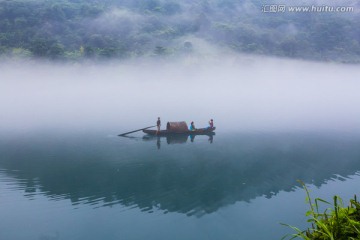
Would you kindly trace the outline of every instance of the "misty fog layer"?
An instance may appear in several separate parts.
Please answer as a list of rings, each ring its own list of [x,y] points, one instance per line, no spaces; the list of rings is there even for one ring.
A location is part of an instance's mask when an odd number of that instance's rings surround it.
[[[103,129],[115,134],[122,131],[153,125],[159,115],[164,123],[168,121],[194,121],[197,127],[205,127],[209,119],[213,118],[219,131],[244,131],[248,130],[263,131],[322,130],[351,131],[359,131],[360,115],[360,84],[358,80],[360,69],[356,66],[350,66],[241,56],[243,57],[226,57],[210,60],[191,58],[170,62],[141,62],[113,63],[106,65],[53,65],[42,63],[3,63],[0,67],[0,106],[1,118],[0,130],[9,130],[16,131],[50,129],[78,129],[88,131]]]

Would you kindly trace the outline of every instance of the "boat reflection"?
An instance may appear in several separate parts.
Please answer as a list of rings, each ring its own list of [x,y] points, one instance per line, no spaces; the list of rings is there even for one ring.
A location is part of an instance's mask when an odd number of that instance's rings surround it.
[[[241,201],[248,202],[260,196],[270,198],[282,191],[292,191],[298,186],[297,179],[319,186],[335,178],[340,180],[360,172],[360,136],[354,138],[343,136],[293,135],[286,134],[272,135],[243,134],[222,136],[211,147],[206,141],[199,141],[195,144],[184,144],[189,141],[190,136],[170,138],[162,137],[145,138],[138,141],[129,141],[122,139],[102,139],[85,136],[66,137],[66,142],[57,137],[52,139],[41,137],[24,140],[19,139],[0,141],[0,176],[4,175],[11,180],[12,189],[23,192],[29,198],[38,194],[46,196],[50,200],[69,199],[73,205],[84,204],[96,207],[110,206],[119,204],[130,208],[136,207],[144,211],[160,210],[166,212],[176,212],[188,215],[200,216],[214,212],[223,207]],[[176,147],[165,147],[159,152],[152,145],[143,141],[154,141],[159,148],[163,142],[169,144],[183,144]],[[206,139],[206,136],[198,136],[198,140]]]
[[[194,142],[197,135],[179,134],[173,134],[171,135],[161,136],[145,135],[142,139],[145,141],[156,141],[156,145],[159,150],[161,147],[161,142],[163,142],[165,140],[167,144],[183,144],[187,143],[190,138],[190,142]],[[211,145],[213,142],[215,133],[205,135],[208,137],[208,141]],[[204,135],[199,136],[202,137],[204,137]]]

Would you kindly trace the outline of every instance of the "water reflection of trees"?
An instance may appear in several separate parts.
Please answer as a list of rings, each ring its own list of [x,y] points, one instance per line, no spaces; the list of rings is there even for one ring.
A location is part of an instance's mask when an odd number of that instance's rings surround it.
[[[248,201],[260,196],[271,197],[281,191],[291,191],[297,186],[296,180],[301,178],[304,182],[314,184],[318,186],[338,175],[345,177],[356,173],[360,168],[360,150],[358,146],[360,141],[355,140],[318,137],[276,136],[268,137],[245,136],[237,138],[223,138],[214,144],[200,144],[195,148],[191,148],[194,144],[174,145],[159,152],[153,145],[143,141],[138,144],[130,144],[120,150],[116,150],[116,145],[88,141],[80,143],[78,140],[64,144],[44,142],[44,146],[28,142],[22,144],[9,142],[0,146],[1,153],[0,168],[6,170],[6,174],[14,179],[18,188],[24,191],[26,195],[42,194],[52,199],[70,199],[73,204],[90,204],[135,206],[145,211],[150,211],[155,208],[165,211],[199,215],[213,212],[222,207],[240,201]]]

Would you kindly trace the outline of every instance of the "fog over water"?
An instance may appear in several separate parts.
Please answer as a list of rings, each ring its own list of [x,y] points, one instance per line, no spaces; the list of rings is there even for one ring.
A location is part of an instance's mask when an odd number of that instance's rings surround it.
[[[204,239],[280,239],[293,230],[278,224],[282,222],[304,229],[308,227],[305,214],[309,206],[304,203],[306,193],[299,187],[298,178],[307,184],[312,196],[330,201],[334,194],[341,196],[345,203],[355,194],[359,180],[360,158],[360,123],[359,66],[330,64],[248,56],[227,55],[223,57],[190,57],[174,60],[152,60],[74,64],[61,64],[38,62],[3,62],[0,66],[0,188],[1,198],[0,211],[5,220],[0,223],[0,239],[144,239]],[[117,137],[117,134],[154,124],[159,115],[165,126],[166,121],[194,121],[197,127],[205,126],[210,118],[215,119],[216,136],[179,136],[151,137],[137,132],[130,138]],[[254,231],[261,223],[262,231]]]
[[[206,126],[208,119],[213,118],[219,131],[237,130],[242,131],[284,131],[303,130],[360,131],[360,84],[359,80],[360,68],[355,65],[342,65],[256,57],[250,56],[225,56],[210,59],[190,57],[179,60],[170,60],[115,62],[100,64],[85,64],[67,65],[31,62],[15,63],[5,62],[0,65],[0,104],[1,118],[0,131],[29,131],[45,129],[61,130],[66,129],[73,130],[104,129],[114,133],[152,125],[159,115],[164,122],[184,120],[188,122],[194,121],[197,127]]]

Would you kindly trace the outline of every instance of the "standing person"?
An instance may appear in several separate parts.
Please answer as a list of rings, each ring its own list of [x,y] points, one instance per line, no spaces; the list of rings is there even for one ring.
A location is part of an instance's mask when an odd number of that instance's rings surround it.
[[[214,127],[213,120],[212,118],[209,122],[209,128],[213,128]]]
[[[157,134],[160,133],[161,121],[159,116],[158,119],[156,123],[157,129]]]

